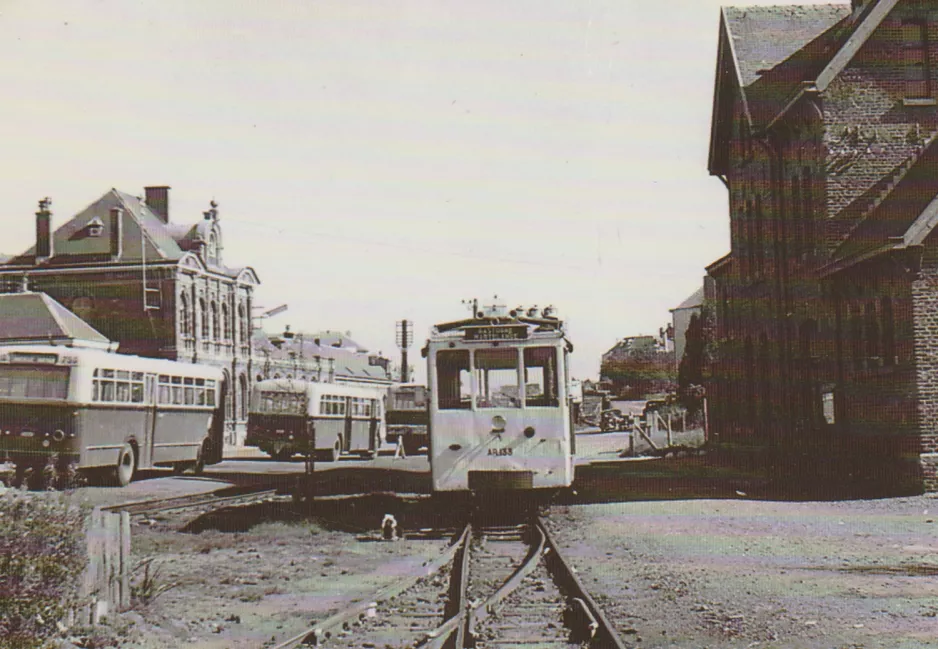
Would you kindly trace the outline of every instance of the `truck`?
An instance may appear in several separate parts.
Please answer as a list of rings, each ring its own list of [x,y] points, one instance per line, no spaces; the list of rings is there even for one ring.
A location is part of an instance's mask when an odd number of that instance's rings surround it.
[[[426,386],[415,384],[398,384],[390,387],[385,415],[386,419],[386,441],[392,445],[402,444],[405,453],[409,455],[418,453],[420,449],[427,446],[429,439],[428,431],[429,419],[429,394]]]

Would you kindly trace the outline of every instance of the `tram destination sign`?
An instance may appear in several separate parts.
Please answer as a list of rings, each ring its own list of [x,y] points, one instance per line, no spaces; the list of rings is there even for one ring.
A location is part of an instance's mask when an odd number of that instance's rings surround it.
[[[528,326],[523,325],[499,325],[477,326],[467,327],[465,331],[465,339],[468,341],[512,340],[523,340],[528,338]]]

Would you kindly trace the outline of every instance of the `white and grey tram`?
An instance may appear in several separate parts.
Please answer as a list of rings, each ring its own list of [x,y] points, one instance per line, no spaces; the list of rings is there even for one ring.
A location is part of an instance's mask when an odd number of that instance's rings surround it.
[[[575,445],[571,415],[568,358],[573,346],[566,338],[562,321],[545,313],[510,311],[502,307],[486,307],[470,319],[436,325],[423,351],[428,361],[430,441],[429,450],[433,493],[554,490],[572,485]]]

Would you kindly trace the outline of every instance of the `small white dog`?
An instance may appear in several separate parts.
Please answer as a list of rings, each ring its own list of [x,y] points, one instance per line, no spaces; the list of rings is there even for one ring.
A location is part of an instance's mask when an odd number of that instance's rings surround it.
[[[398,540],[397,529],[397,522],[395,517],[390,514],[385,514],[381,525],[383,538],[385,540]]]

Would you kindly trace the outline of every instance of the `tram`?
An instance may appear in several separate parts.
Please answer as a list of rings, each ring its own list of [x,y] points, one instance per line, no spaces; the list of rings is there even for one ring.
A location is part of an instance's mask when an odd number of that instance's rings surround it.
[[[570,486],[573,482],[575,441],[571,413],[568,360],[573,347],[566,337],[563,322],[552,315],[552,309],[523,311],[494,306],[479,311],[470,319],[435,325],[423,353],[428,360],[430,445],[429,450],[433,492],[548,491]]]
[[[220,368],[120,354],[99,349],[43,345],[0,346],[0,460],[14,463],[19,477],[31,469],[34,476],[52,463],[58,471],[81,471],[98,482],[111,482],[123,486],[129,484],[137,470],[171,465],[178,473],[192,467],[198,473],[206,463],[220,462],[223,440],[224,410],[219,392],[224,377]]]
[[[246,445],[256,446],[277,460],[288,460],[296,453],[322,461],[337,461],[342,453],[354,453],[366,458],[374,457],[385,439],[384,403],[387,389],[381,386],[323,383],[289,379],[268,379],[256,383],[253,388],[249,407]]]

